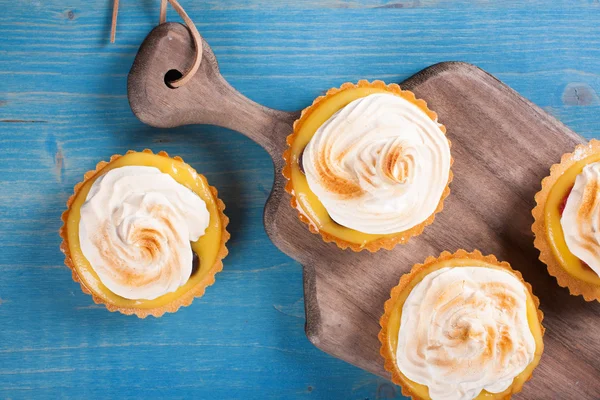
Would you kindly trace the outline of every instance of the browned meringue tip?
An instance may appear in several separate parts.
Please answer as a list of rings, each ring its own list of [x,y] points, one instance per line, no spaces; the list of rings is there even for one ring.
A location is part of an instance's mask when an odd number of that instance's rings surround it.
[[[111,312],[119,312],[126,315],[135,315],[142,319],[148,316],[160,317],[167,313],[174,313],[181,307],[189,306],[195,298],[203,295],[207,287],[215,283],[215,275],[223,269],[223,259],[229,254],[226,244],[230,237],[229,233],[226,229],[229,223],[229,218],[224,214],[225,204],[218,196],[218,192],[215,187],[209,186],[216,203],[222,226],[221,233],[220,247],[215,262],[209,271],[206,277],[185,293],[171,302],[159,307],[151,308],[120,307],[101,297],[88,288],[78,274],[70,254],[67,231],[67,221],[71,207],[81,188],[88,180],[101,173],[104,168],[112,162],[123,156],[116,154],[111,156],[109,162],[103,161],[98,162],[95,169],[84,173],[84,180],[75,185],[74,192],[66,202],[67,209],[61,215],[62,225],[58,232],[62,240],[60,249],[65,255],[64,263],[72,272],[72,280],[80,284],[82,292],[91,295],[94,303],[103,305]],[[168,152],[160,151],[156,155],[172,159],[177,161],[184,162],[180,156],[169,157]],[[145,149],[141,152],[130,150],[125,154],[138,153],[156,154],[149,149]]]
[[[572,153],[567,153],[563,154],[558,164],[553,164],[550,168],[550,175],[546,176],[541,182],[541,189],[534,197],[536,204],[532,211],[534,222],[531,228],[534,235],[534,245],[540,253],[539,258],[547,267],[548,273],[556,279],[559,286],[568,289],[570,294],[574,296],[582,296],[586,302],[600,301],[600,286],[591,284],[583,281],[569,274],[562,266],[553,254],[551,247],[546,234],[545,206],[552,188],[559,178],[572,166],[576,163],[594,154],[600,154],[600,140],[591,139],[588,143],[577,145]]]
[[[384,312],[380,319],[380,323],[381,329],[378,336],[381,345],[380,350],[380,354],[384,360],[384,369],[390,373],[392,382],[401,387],[402,394],[415,400],[431,400],[428,398],[423,398],[412,392],[404,381],[396,365],[393,351],[388,345],[389,333],[389,320],[390,316],[395,309],[395,305],[400,295],[408,286],[411,281],[422,271],[435,264],[452,259],[469,259],[482,261],[489,264],[500,267],[510,272],[514,275],[523,283],[536,307],[538,320],[541,329],[542,337],[545,332],[545,328],[542,324],[544,316],[543,312],[539,309],[540,303],[539,298],[533,294],[532,286],[524,280],[521,273],[517,270],[512,269],[508,262],[500,261],[493,255],[484,255],[478,250],[473,250],[471,253],[463,249],[459,249],[454,254],[447,251],[442,252],[438,257],[428,256],[422,264],[415,264],[410,271],[401,277],[398,284],[391,289],[390,293],[390,297],[384,304]],[[505,397],[505,399],[509,399],[512,394],[518,393],[521,388]],[[531,374],[525,382],[530,380],[533,374]],[[540,352],[543,353],[543,346]]]
[[[437,113],[429,109],[425,100],[416,98],[415,93],[403,89],[397,84],[387,84],[380,80],[370,82],[366,80],[359,80],[357,84],[346,82],[338,88],[330,88],[325,95],[317,97],[311,105],[302,110],[300,117],[293,123],[293,132],[285,139],[288,146],[282,156],[285,163],[282,172],[287,181],[285,187],[286,192],[291,195],[290,203],[292,207],[297,210],[299,220],[306,224],[310,232],[321,235],[322,240],[327,243],[334,242],[342,251],[349,248],[356,253],[365,250],[375,253],[381,249],[392,250],[396,245],[405,243],[412,237],[420,235],[427,226],[432,224],[436,215],[442,211],[444,206],[444,201],[450,194],[450,185],[454,176],[452,170],[449,171],[449,178],[436,209],[425,221],[405,231],[388,236],[382,237],[364,244],[360,244],[347,241],[327,232],[318,229],[303,212],[297,200],[293,186],[291,168],[291,148],[303,123],[318,107],[323,101],[342,91],[357,88],[377,88],[396,94],[417,106],[434,121],[438,123],[441,131],[446,134],[446,127],[439,123]],[[450,163],[450,169],[455,161],[454,160],[451,154]],[[446,137],[450,148],[453,143]]]

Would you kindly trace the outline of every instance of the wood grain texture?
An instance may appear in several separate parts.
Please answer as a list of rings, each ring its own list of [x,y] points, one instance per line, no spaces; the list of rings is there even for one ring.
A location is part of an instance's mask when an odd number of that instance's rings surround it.
[[[108,45],[111,9],[105,0],[32,0],[14,1],[0,0],[0,121],[0,134],[0,342],[0,398],[21,399],[163,397],[233,399],[366,399],[401,398],[397,389],[382,379],[322,353],[306,340],[303,330],[302,269],[270,243],[262,225],[262,211],[274,179],[271,158],[260,147],[233,131],[212,126],[195,126],[165,130],[143,126],[131,112],[126,95],[126,79],[139,45],[158,20],[158,1],[121,1],[116,45]],[[325,89],[362,78],[399,82],[431,64],[450,59],[467,61],[484,68],[586,138],[597,137],[599,105],[576,99],[582,91],[600,92],[599,4],[594,1],[420,1],[422,7],[369,9],[375,1],[352,1],[353,10],[336,8],[339,2],[269,1],[181,1],[216,54],[224,77],[244,95],[265,106],[291,111],[305,107]],[[233,235],[225,269],[203,299],[169,317],[141,321],[108,313],[82,294],[63,265],[57,232],[66,199],[84,172],[114,153],[147,147],[180,155],[218,187],[228,207]],[[577,322],[577,334],[592,337],[589,323]],[[584,352],[587,344],[577,344],[560,355],[566,362],[571,351]],[[565,376],[575,391],[583,382],[572,372]],[[546,333],[561,341],[568,339],[561,330]]]
[[[547,315],[544,324],[549,331],[560,331],[573,338],[568,342],[550,337],[546,340],[544,360],[531,383],[526,386],[521,398],[532,399],[551,396],[589,398],[600,397],[600,346],[592,344],[600,328],[600,304],[583,302],[560,289],[539,261],[531,232],[533,199],[551,164],[585,140],[490,75],[470,64],[453,62],[435,64],[400,84],[428,102],[447,128],[454,158],[452,191],[443,211],[423,234],[392,250],[375,253],[343,251],[309,232],[290,205],[290,197],[284,190],[285,180],[281,178],[282,154],[296,113],[284,113],[267,109],[243,97],[224,81],[209,45],[205,42],[202,67],[185,87],[171,90],[164,81],[165,72],[174,68],[183,72],[194,59],[192,37],[183,25],[170,23],[155,28],[141,46],[129,76],[129,98],[133,111],[143,122],[160,127],[209,123],[240,131],[270,152],[275,168],[275,183],[265,208],[264,221],[266,231],[276,246],[303,265],[307,336],[311,342],[324,351],[385,378],[377,336],[384,303],[401,276],[429,256],[460,249],[477,249],[511,263],[533,286]],[[568,374],[580,377],[581,385],[574,391]],[[586,323],[588,336],[579,334],[573,325]],[[575,100],[590,103],[593,99],[580,93]],[[588,344],[584,352],[568,350],[581,344]]]
[[[307,258],[309,280],[305,280],[305,301],[307,305],[307,333],[314,344],[328,352],[385,377],[378,352],[380,344],[376,338],[381,307],[401,275],[430,255],[437,255],[445,250],[478,249],[511,263],[532,285],[546,315],[544,326],[548,329],[543,360],[519,398],[528,399],[551,398],[584,398],[595,399],[600,397],[600,346],[596,346],[600,324],[600,306],[597,302],[587,303],[561,289],[539,261],[531,233],[533,198],[552,163],[564,153],[572,150],[583,139],[483,71],[466,64],[436,64],[409,79],[400,85],[415,92],[417,97],[426,99],[430,108],[436,111],[447,129],[452,145],[454,180],[444,210],[424,233],[404,246],[377,255],[361,254],[357,257],[348,253],[334,257],[330,249],[326,263],[321,264],[322,258]],[[572,377],[578,377],[579,386],[573,388]],[[586,325],[585,334],[580,331],[580,324]],[[561,332],[562,339],[555,338],[554,332]]]

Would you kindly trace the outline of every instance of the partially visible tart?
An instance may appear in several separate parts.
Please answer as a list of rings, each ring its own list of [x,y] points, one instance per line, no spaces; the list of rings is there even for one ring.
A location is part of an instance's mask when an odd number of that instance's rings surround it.
[[[391,373],[393,382],[401,386],[403,394],[419,400],[484,400],[509,399],[511,395],[520,391],[539,362],[544,348],[543,339],[542,313],[539,309],[539,301],[519,272],[512,269],[508,263],[499,261],[493,256],[483,256],[478,250],[470,253],[460,250],[455,253],[443,252],[438,258],[428,257],[423,264],[416,264],[409,273],[402,276],[398,285],[392,289],[390,298],[385,304],[379,337],[386,370]]]
[[[291,204],[298,211],[300,220],[307,224],[311,232],[320,234],[325,242],[334,242],[342,249],[377,251],[381,248],[389,249],[421,233],[425,227],[433,222],[436,213],[442,211],[444,199],[449,195],[449,184],[452,179],[450,146],[445,127],[438,122],[436,113],[430,110],[424,100],[417,99],[413,93],[393,84],[387,85],[380,81],[368,82],[363,80],[355,84],[347,83],[338,88],[331,89],[302,112],[301,116],[294,124],[294,131],[287,139],[288,147],[283,156],[286,163],[282,173],[288,180],[286,191],[292,195]]]
[[[222,270],[222,260],[227,254],[226,243],[229,237],[226,227],[229,221],[223,212],[226,205],[218,198],[216,189],[208,184],[207,180],[179,157],[170,158],[166,152],[152,153],[149,149],[142,152],[129,151],[124,156],[114,155],[109,162],[99,162],[94,171],[86,172],[83,181],[77,184],[62,216],[63,224],[59,232],[62,238],[61,250],[65,253],[65,263],[72,271],[72,278],[81,284],[83,292],[91,294],[94,302],[105,305],[107,309],[142,318],[151,315],[158,317],[167,312],[175,312],[179,307],[190,305],[194,298],[202,296],[206,287],[214,283],[216,273]]]
[[[600,141],[591,140],[588,144],[577,146],[574,152],[563,155],[560,163],[551,166],[550,175],[542,180],[542,189],[535,196],[536,206],[532,212],[535,220],[532,229],[535,236],[534,245],[540,252],[540,260],[546,264],[550,274],[556,278],[560,286],[567,287],[572,295],[582,295],[586,301],[600,300]]]

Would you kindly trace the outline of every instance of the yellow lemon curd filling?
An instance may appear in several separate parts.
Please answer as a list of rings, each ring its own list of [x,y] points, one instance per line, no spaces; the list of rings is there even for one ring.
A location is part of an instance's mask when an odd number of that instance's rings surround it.
[[[580,174],[585,166],[595,162],[600,161],[600,154],[595,154],[577,162],[570,167],[559,177],[550,190],[544,209],[545,232],[553,255],[565,271],[574,277],[591,284],[600,286],[600,277],[590,268],[577,257],[571,253],[566,244],[562,227],[560,221],[564,204],[574,185],[576,177]]]
[[[480,260],[466,259],[452,259],[435,263],[419,272],[409,283],[405,289],[401,292],[393,306],[393,310],[389,316],[388,325],[387,345],[395,366],[397,366],[396,354],[398,338],[401,322],[403,305],[413,288],[427,275],[436,270],[447,267],[469,267],[476,266],[497,269],[506,271],[506,269],[499,266],[487,263]],[[533,361],[518,375],[514,379],[512,385],[504,391],[499,393],[491,393],[483,390],[474,400],[492,400],[503,399],[508,395],[521,389],[524,384],[530,377],[534,369],[539,363],[543,350],[543,334],[538,315],[537,307],[528,289],[527,292],[527,318],[529,327],[535,340],[536,348]],[[417,383],[409,379],[399,370],[404,386],[412,393],[423,399],[430,399],[428,387],[424,385]]]
[[[159,307],[169,303],[183,295],[206,277],[216,260],[221,246],[222,224],[216,200],[205,177],[199,174],[191,167],[182,161],[156,154],[146,153],[129,153],[111,162],[92,178],[88,179],[79,190],[70,208],[67,221],[67,230],[69,250],[75,270],[81,281],[92,293],[106,301],[119,307],[128,308],[132,307],[146,309]],[[186,284],[180,287],[174,292],[166,294],[152,300],[137,300],[127,299],[117,295],[104,286],[96,273],[82,253],[79,241],[80,210],[95,180],[110,170],[126,166],[149,166],[157,168],[162,172],[170,175],[179,183],[187,187],[195,193],[205,202],[210,215],[210,221],[204,235],[190,245],[199,258],[199,268],[189,279]]]

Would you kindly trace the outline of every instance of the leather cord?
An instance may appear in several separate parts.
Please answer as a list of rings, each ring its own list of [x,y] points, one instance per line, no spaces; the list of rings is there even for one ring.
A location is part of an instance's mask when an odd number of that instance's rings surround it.
[[[194,61],[192,65],[188,70],[184,72],[180,78],[169,83],[170,86],[176,88],[185,85],[195,74],[200,66],[202,59],[202,39],[194,23],[177,0],[161,0],[160,11],[159,24],[166,23],[167,3],[170,4],[183,20],[190,32],[194,43],[195,53]],[[113,9],[111,29],[111,43],[115,43],[117,19],[119,4],[119,0],[113,0]]]

